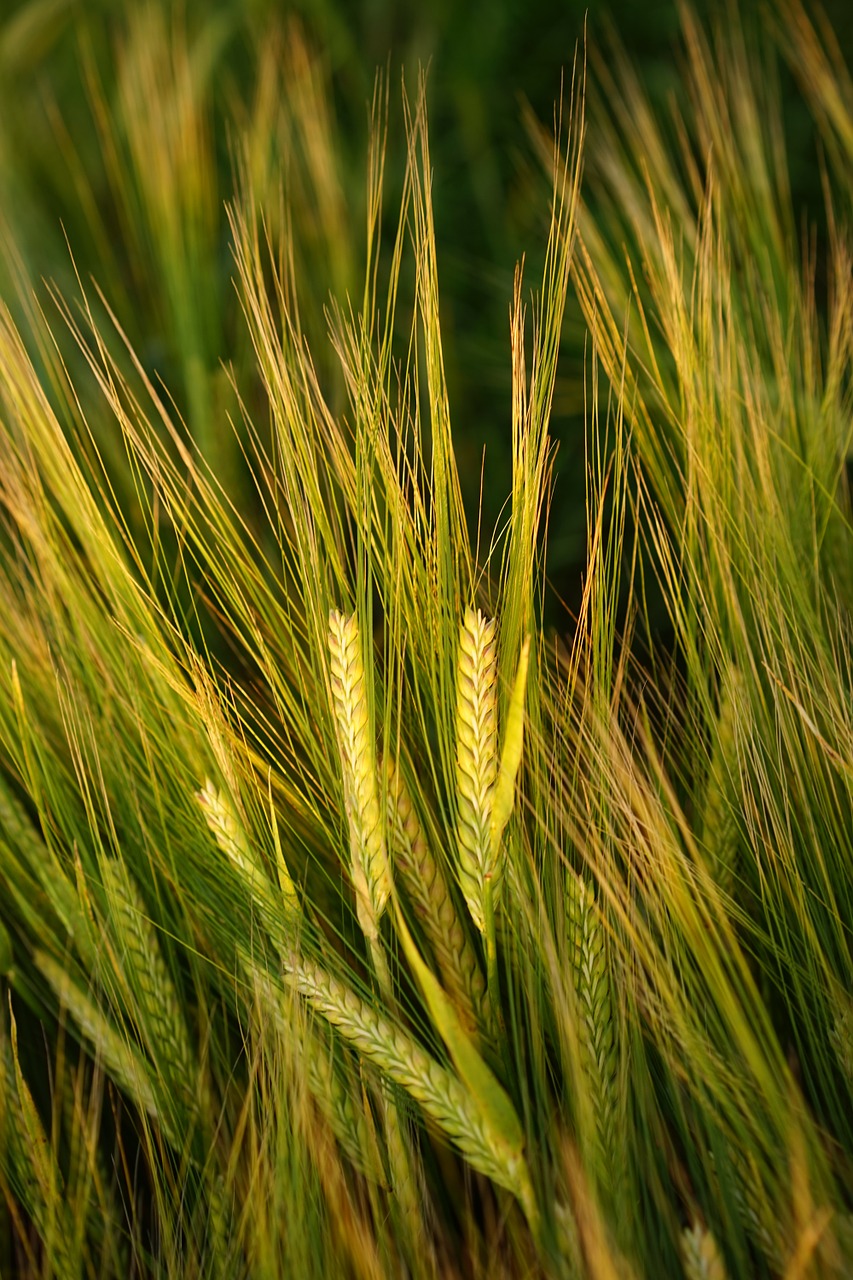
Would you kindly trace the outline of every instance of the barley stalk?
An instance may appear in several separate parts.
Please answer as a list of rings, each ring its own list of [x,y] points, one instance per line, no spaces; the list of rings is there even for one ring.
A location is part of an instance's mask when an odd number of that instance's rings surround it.
[[[468,607],[460,631],[457,670],[456,734],[456,786],[459,881],[473,920],[482,934],[486,932],[486,892],[489,885],[493,903],[498,899],[499,861],[494,857],[491,836],[491,820],[497,769],[497,715],[496,682],[497,653],[494,621]]]
[[[350,836],[351,876],[356,898],[356,910],[363,933],[369,941],[377,940],[379,923],[391,890],[391,875],[387,857],[377,787],[375,753],[370,731],[361,643],[356,614],[346,616],[333,609],[329,616],[328,640],[332,699],[342,771],[345,804]]]
[[[139,1025],[143,1040],[152,1060],[162,1072],[166,1085],[193,1111],[201,1101],[203,1114],[210,1115],[211,1106],[205,1090],[199,1093],[200,1071],[192,1047],[176,989],[163,957],[157,936],[147,917],[146,909],[137,885],[123,862],[112,858],[103,864],[102,875],[109,902],[114,935],[120,951],[120,960],[128,983],[139,1003]]]
[[[406,1032],[391,1023],[330,974],[309,960],[298,960],[291,967],[285,979],[365,1058],[375,1064],[391,1081],[405,1090],[461,1151],[473,1168],[515,1195],[527,1207],[532,1196],[524,1155],[505,1151],[485,1122],[476,1104],[457,1077],[426,1053]],[[240,957],[276,1013],[283,1034],[287,1034],[287,1022],[282,1015],[270,975],[258,969],[245,952]]]
[[[570,934],[570,950],[579,1019],[580,1063],[592,1105],[595,1130],[595,1162],[600,1179],[612,1190],[616,1174],[617,1058],[611,986],[606,950],[604,930],[591,885],[570,871],[567,893],[567,911]]]
[[[681,1252],[685,1275],[685,1280],[727,1280],[727,1272],[715,1238],[711,1231],[697,1223],[691,1228],[684,1228],[681,1237]]]
[[[422,924],[440,969],[445,984],[467,1029],[473,1031],[477,1026],[477,1012],[487,1018],[487,996],[484,980],[476,957],[459,919],[441,871],[432,854],[414,809],[406,783],[394,761],[390,759],[386,761],[388,828],[393,865],[398,869],[415,912]]]

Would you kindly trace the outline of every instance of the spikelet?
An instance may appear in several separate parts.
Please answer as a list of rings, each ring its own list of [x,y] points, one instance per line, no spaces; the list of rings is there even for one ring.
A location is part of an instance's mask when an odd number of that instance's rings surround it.
[[[607,959],[604,929],[591,885],[570,870],[567,888],[567,915],[570,934],[570,951],[579,1022],[580,1062],[592,1107],[595,1127],[594,1160],[600,1181],[613,1191],[616,1178],[617,1068],[617,1056],[611,984]]]
[[[467,1029],[472,1032],[477,1026],[477,1015],[486,1016],[486,987],[477,959],[462,927],[442,874],[427,843],[404,780],[395,762],[389,758],[386,762],[388,829],[393,865],[398,869],[415,912],[422,923],[440,969],[444,983]]]
[[[146,909],[137,885],[124,863],[111,858],[102,865],[102,876],[109,903],[112,926],[124,975],[138,1004],[138,1023],[142,1038],[152,1060],[162,1072],[164,1081],[170,1092],[192,1111],[201,1101],[207,1103],[204,1093],[199,1093],[200,1069],[193,1052],[177,992],[163,957],[157,936],[147,917]]]
[[[458,1078],[428,1054],[403,1030],[389,1021],[336,978],[309,960],[294,961],[286,979],[364,1058],[373,1063],[395,1084],[401,1087],[458,1147],[474,1169],[517,1196],[523,1205],[528,1205],[531,1193],[529,1172],[522,1153],[504,1148],[488,1126],[476,1104]],[[241,950],[241,960],[272,1008],[279,1008],[271,975],[256,966],[249,955]],[[282,1033],[287,1034],[287,1021],[282,1019]]]
[[[727,1280],[727,1272],[713,1233],[697,1223],[691,1228],[685,1228],[682,1233],[680,1242],[682,1259],[686,1280]]]
[[[340,752],[345,802],[350,837],[351,871],[359,923],[366,938],[374,942],[378,937],[379,922],[391,891],[391,875],[386,850],[377,787],[375,754],[370,732],[361,644],[356,614],[346,616],[333,609],[329,616],[329,648],[331,687],[337,738]]]
[[[737,797],[734,792],[732,779],[737,777],[737,730],[743,707],[742,678],[734,665],[730,663],[721,682],[719,711],[715,728],[710,765],[706,782],[702,810],[702,842],[709,860],[709,868],[720,888],[730,896],[734,889],[737,869],[738,835],[736,812]]]
[[[493,855],[491,823],[497,768],[497,718],[496,677],[497,657],[494,621],[468,607],[460,631],[457,672],[456,728],[456,781],[458,868],[460,885],[473,920],[482,934],[486,927],[486,886],[490,883],[493,902],[497,899],[499,862]]]

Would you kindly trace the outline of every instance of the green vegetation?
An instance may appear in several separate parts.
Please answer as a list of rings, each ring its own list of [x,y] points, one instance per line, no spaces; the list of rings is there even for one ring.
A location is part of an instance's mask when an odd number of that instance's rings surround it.
[[[207,87],[225,38],[220,14],[190,28],[151,4],[130,17],[112,68],[94,21],[76,28],[94,134],[68,135],[58,187],[75,207],[66,280],[38,283],[39,224],[11,189],[16,166],[3,170],[0,354],[0,1272],[35,1277],[715,1277],[844,1277],[853,1259],[853,542],[848,467],[853,429],[853,82],[831,34],[787,0],[768,53],[731,16],[715,43],[685,11],[683,93],[664,119],[618,54],[574,65],[557,137],[529,116],[530,150],[550,218],[532,301],[519,268],[510,316],[511,488],[494,533],[466,507],[445,364],[425,82],[398,96],[377,80],[360,228],[322,76],[295,26],[256,43],[250,97],[229,80],[213,111]],[[571,376],[585,388],[587,560],[577,612],[546,628],[545,545],[555,478],[550,427],[567,306],[575,299],[587,346]],[[790,189],[775,56],[787,58],[821,142],[825,203],[816,231],[803,227]],[[20,7],[3,50],[33,48],[62,0]]]

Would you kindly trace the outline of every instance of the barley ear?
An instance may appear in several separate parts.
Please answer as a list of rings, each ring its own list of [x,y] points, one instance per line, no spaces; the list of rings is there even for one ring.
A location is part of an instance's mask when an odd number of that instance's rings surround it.
[[[364,1058],[376,1065],[392,1082],[405,1090],[450,1140],[454,1142],[474,1169],[517,1196],[523,1205],[530,1205],[532,1194],[529,1173],[520,1145],[505,1142],[504,1135],[495,1132],[482,1108],[455,1075],[430,1056],[406,1031],[394,1024],[328,972],[307,959],[294,959],[284,977]],[[273,1009],[282,1007],[283,991],[276,1002],[275,978],[257,967],[249,954],[240,949],[240,960]],[[282,1017],[281,1032],[288,1034],[288,1021]]]
[[[165,1086],[193,1112],[201,1104],[203,1112],[210,1113],[209,1101],[204,1090],[199,1091],[200,1069],[193,1051],[177,991],[163,958],[159,940],[148,918],[146,908],[137,885],[124,862],[111,858],[102,865],[102,877],[108,900],[113,932],[125,978],[138,1006],[139,1029],[151,1059],[162,1072]]]
[[[710,764],[705,785],[701,819],[702,842],[709,860],[709,867],[719,887],[729,896],[733,891],[737,872],[738,832],[736,814],[737,799],[731,780],[739,775],[737,760],[737,732],[744,704],[742,678],[733,664],[725,672],[721,683],[719,708],[714,733]]]
[[[472,1031],[476,1028],[479,1014],[485,1017],[487,1000],[485,984],[476,956],[459,919],[442,873],[434,858],[416,813],[405,781],[395,762],[389,758],[386,762],[388,829],[392,862],[399,872],[412,906],[425,931],[445,984],[465,1025]]]
[[[735,1196],[745,1227],[755,1243],[775,1270],[782,1272],[785,1258],[791,1252],[788,1226],[775,1211],[774,1200],[759,1170],[757,1162],[751,1153],[739,1154],[735,1153],[732,1158],[736,1179]]]
[[[48,847],[21,804],[9,788],[4,779],[0,776],[0,831],[13,849],[24,856],[29,868],[37,875],[40,885],[54,912],[73,941],[77,952],[91,971],[97,966],[97,940],[79,898],[52,850]]]
[[[279,858],[279,878],[282,885],[282,893],[277,895],[259,859],[251,849],[244,826],[228,796],[208,778],[196,797],[215,840],[244,885],[263,925],[282,957],[288,955],[293,948],[300,920],[299,900],[283,859]],[[273,828],[278,854],[279,846],[277,826]]]
[[[682,1233],[680,1242],[682,1259],[686,1280],[727,1280],[727,1272],[714,1235],[707,1229],[697,1223],[691,1228],[685,1228]]]
[[[329,1032],[323,1030],[324,1024],[316,1020],[316,1026],[310,1030],[305,1040],[303,1056],[307,1067],[307,1081],[315,1102],[327,1121],[343,1151],[356,1169],[373,1182],[383,1183],[381,1167],[375,1136],[367,1120],[362,1092],[353,1072],[340,1063],[333,1049]]]
[[[33,954],[34,963],[51,987],[60,1004],[69,1014],[117,1084],[125,1089],[138,1108],[159,1122],[165,1131],[168,1127],[157,1104],[145,1060],[110,1023],[90,996],[69,977],[63,966],[47,953],[37,950]]]
[[[457,670],[456,733],[456,788],[458,867],[459,882],[474,923],[483,934],[486,926],[486,883],[495,870],[492,848],[491,826],[497,765],[496,644],[495,622],[468,607],[460,631]]]
[[[570,870],[567,891],[567,914],[570,933],[570,952],[579,1023],[580,1063],[592,1112],[594,1131],[590,1145],[593,1163],[600,1182],[613,1192],[617,1173],[617,1053],[613,1003],[604,929],[591,884]]]
[[[333,609],[330,613],[328,639],[332,698],[337,740],[340,753],[345,803],[349,831],[351,860],[350,871],[356,898],[356,909],[359,923],[366,938],[374,942],[378,937],[379,922],[391,891],[391,875],[387,857],[377,786],[375,753],[370,730],[361,643],[356,614],[346,616]]]

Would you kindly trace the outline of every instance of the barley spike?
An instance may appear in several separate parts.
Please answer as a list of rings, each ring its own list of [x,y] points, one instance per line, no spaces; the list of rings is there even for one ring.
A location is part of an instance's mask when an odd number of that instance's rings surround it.
[[[346,616],[333,609],[329,616],[328,638],[332,697],[337,737],[341,760],[345,804],[350,836],[351,875],[356,897],[356,909],[360,925],[367,940],[377,940],[379,923],[391,890],[391,875],[387,857],[377,787],[375,755],[370,733],[361,642],[356,614]]]
[[[498,864],[492,853],[491,822],[497,767],[496,637],[494,621],[485,618],[481,612],[467,608],[460,631],[457,672],[456,733],[456,780],[458,871],[460,884],[473,920],[481,933],[485,933],[485,905],[486,885],[490,880],[493,902],[498,898]]]

